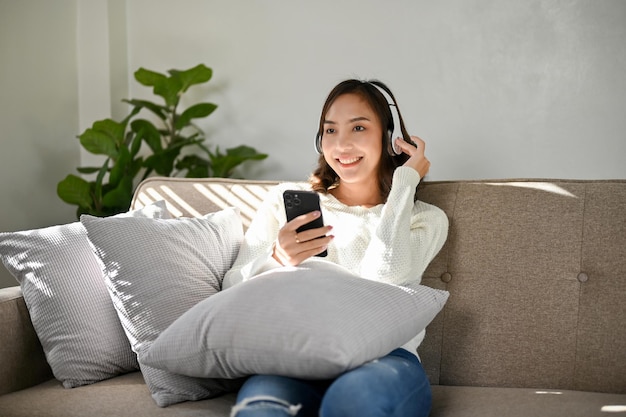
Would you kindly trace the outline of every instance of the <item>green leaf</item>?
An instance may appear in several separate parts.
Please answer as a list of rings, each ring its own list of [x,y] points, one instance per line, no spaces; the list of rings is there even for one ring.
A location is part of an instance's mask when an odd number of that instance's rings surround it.
[[[166,149],[182,148],[194,145],[199,145],[205,140],[199,137],[195,134],[190,137],[177,136],[168,144]]]
[[[179,95],[182,91],[182,82],[178,76],[168,77],[160,73],[141,68],[135,72],[135,79],[142,84],[146,86],[153,86],[153,93],[164,98],[167,106],[173,107],[177,104]]]
[[[102,166],[99,171],[95,182],[94,191],[94,196],[92,197],[96,206],[101,205],[102,195],[103,181],[106,174],[109,170],[109,165],[110,159],[107,159]]]
[[[185,176],[187,178],[205,178],[210,176],[210,167],[208,166],[195,166],[188,170]]]
[[[141,148],[142,140],[142,136],[132,133],[131,132],[132,138],[130,150],[131,156],[133,158],[137,155]]]
[[[268,155],[259,153],[253,148],[245,145],[242,145],[237,147],[228,149],[226,150],[226,154],[222,154],[217,147],[215,154],[210,154],[211,163],[213,171],[213,176],[225,178],[231,176],[235,168],[244,162],[251,160],[261,160],[267,158]]]
[[[91,174],[97,172],[102,168],[100,167],[78,167],[77,170],[79,173],[86,174]]]
[[[144,119],[134,120],[131,124],[131,130],[136,133],[136,135],[144,140],[148,145],[153,152],[159,152],[162,150],[161,135],[160,131],[150,122]]]
[[[103,133],[113,140],[117,147],[122,146],[124,140],[124,133],[126,128],[126,124],[117,122],[111,119],[104,119],[93,123],[92,128],[94,130]]]
[[[180,153],[181,149],[180,147],[174,147],[152,155],[145,159],[144,163],[144,167],[152,169],[158,174],[164,176],[170,176],[174,168],[174,163],[176,159]]]
[[[227,149],[227,155],[237,157],[248,160],[250,159],[257,160],[262,160],[267,158],[268,154],[259,153],[255,148],[245,145],[241,145],[236,147]]]
[[[176,169],[181,170],[193,168],[195,165],[210,166],[210,162],[208,160],[201,157],[197,155],[187,155],[178,161],[176,165]]]
[[[182,92],[183,86],[182,82],[179,77],[173,76],[163,80],[156,84],[153,90],[154,94],[158,95],[164,98],[166,105],[172,108],[176,107],[178,103],[180,95]]]
[[[81,215],[86,214],[92,215],[96,215],[98,214],[94,213],[94,210],[86,207],[78,206],[76,212],[76,218],[79,219]]]
[[[133,160],[131,164],[129,173],[128,175],[132,177],[134,179],[137,175],[143,166],[143,158],[138,158]]]
[[[68,204],[77,205],[81,207],[92,207],[91,186],[89,182],[75,175],[70,174],[63,180],[58,183],[57,188],[57,193],[60,198]]]
[[[161,119],[166,120],[169,109],[164,106],[144,100],[130,99],[132,100],[124,100],[122,101],[133,105],[137,112],[142,109],[145,108],[149,110]]]
[[[202,178],[209,177],[210,161],[196,155],[188,155],[176,162],[176,169],[179,171],[186,171],[185,177],[190,178]]]
[[[118,186],[104,194],[102,201],[104,205],[116,209],[114,210],[119,212],[127,210],[130,206],[130,203],[132,199],[133,188],[132,187],[132,178],[128,177],[124,177]]]
[[[207,67],[203,64],[200,64],[188,70],[181,71],[177,70],[170,70],[168,71],[171,75],[179,78],[181,82],[181,92],[186,92],[189,87],[193,85],[205,83],[209,81],[212,77],[213,72],[211,68]]]
[[[175,129],[180,130],[188,125],[192,119],[197,118],[201,118],[209,116],[217,107],[217,105],[212,103],[199,103],[190,107],[181,114],[177,119],[175,123]]]
[[[130,167],[132,160],[129,150],[124,147],[120,149],[119,157],[111,169],[109,177],[109,182],[112,186],[116,186],[127,176],[127,172],[130,171]]]
[[[153,87],[167,78],[164,74],[142,68],[139,68],[134,74],[135,79],[140,83],[145,86],[151,86]]]
[[[96,154],[106,155],[112,158],[117,158],[117,149],[115,141],[105,133],[89,127],[84,133],[79,136],[80,142],[85,149],[91,153]]]

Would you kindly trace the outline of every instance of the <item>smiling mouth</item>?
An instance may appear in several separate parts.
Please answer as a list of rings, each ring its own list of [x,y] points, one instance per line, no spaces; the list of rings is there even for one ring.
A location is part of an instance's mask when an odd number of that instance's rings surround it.
[[[355,164],[361,160],[363,158],[361,157],[353,157],[355,158],[343,159],[337,159],[338,162],[342,165],[351,165]]]

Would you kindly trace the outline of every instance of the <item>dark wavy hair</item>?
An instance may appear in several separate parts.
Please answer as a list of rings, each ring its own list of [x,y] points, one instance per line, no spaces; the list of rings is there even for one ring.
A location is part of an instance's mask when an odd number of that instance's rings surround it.
[[[339,96],[346,94],[357,94],[365,100],[376,114],[382,126],[382,150],[379,163],[378,176],[378,184],[381,201],[386,202],[390,191],[393,173],[395,169],[405,163],[408,158],[406,154],[395,155],[392,149],[390,134],[393,130],[393,119],[388,101],[374,84],[385,90],[391,97],[395,104],[395,98],[388,87],[383,83],[377,80],[365,80],[349,79],[340,83],[333,88],[326,99],[321,113],[317,136],[323,141],[324,123],[328,110]],[[313,190],[326,194],[331,189],[338,185],[339,177],[326,161],[323,155],[319,155],[318,165],[309,179]],[[400,120],[402,134],[405,139],[410,138],[405,129],[401,114],[396,106]]]

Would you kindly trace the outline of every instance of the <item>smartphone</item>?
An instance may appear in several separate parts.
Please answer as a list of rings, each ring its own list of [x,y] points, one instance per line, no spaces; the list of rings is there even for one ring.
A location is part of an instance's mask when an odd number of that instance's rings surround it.
[[[311,191],[291,190],[287,190],[283,192],[283,197],[287,221],[290,221],[296,217],[315,211],[321,211],[319,196],[316,192]],[[299,227],[295,232],[299,233],[306,230],[324,227],[323,217],[321,216],[308,223]],[[327,250],[315,256],[323,257],[327,256]]]

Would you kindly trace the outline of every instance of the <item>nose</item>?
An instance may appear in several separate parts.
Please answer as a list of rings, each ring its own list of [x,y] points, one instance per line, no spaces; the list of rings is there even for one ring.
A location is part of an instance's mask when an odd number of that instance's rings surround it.
[[[337,136],[337,148],[341,150],[345,149],[349,149],[353,147],[353,143],[352,138],[349,131],[343,131],[338,133]]]

